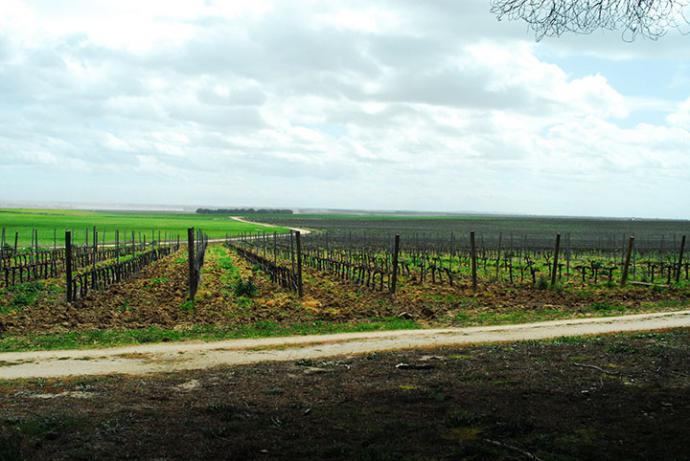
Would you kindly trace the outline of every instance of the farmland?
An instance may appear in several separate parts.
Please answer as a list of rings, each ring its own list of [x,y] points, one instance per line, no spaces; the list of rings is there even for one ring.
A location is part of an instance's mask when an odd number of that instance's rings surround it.
[[[332,333],[416,329],[511,324],[537,321],[675,311],[690,307],[688,264],[681,251],[686,222],[644,223],[633,229],[609,222],[578,226],[535,219],[502,224],[457,218],[269,217],[275,228],[221,218],[148,214],[87,214],[79,219],[67,212],[76,237],[83,232],[84,241],[7,248],[0,285],[0,352],[7,352],[88,349],[153,343],[164,349],[169,341],[207,341]],[[646,459],[653,453],[673,458],[684,452],[677,436],[689,410],[677,388],[687,388],[687,330],[567,339],[502,345],[374,353],[323,360],[305,359],[229,367],[218,361],[211,369],[158,374],[144,378],[123,376],[47,378],[0,382],[0,458],[40,458],[52,453],[64,458],[126,456],[135,458],[191,456],[290,459],[398,459],[408,452],[480,459],[580,459],[604,450],[622,459]],[[176,352],[158,362],[141,352],[114,349],[112,362],[102,356],[103,350],[84,350],[122,371],[125,361],[140,360],[159,370],[206,353]],[[252,351],[270,361],[274,350],[294,354],[285,337],[276,339],[277,346],[252,346]],[[31,365],[41,370],[50,368],[35,358],[11,361],[6,353],[0,373]],[[53,362],[74,372],[73,363],[95,365],[97,360],[61,357]],[[167,235],[182,234],[179,243],[146,229],[166,226]],[[28,230],[40,228],[27,212],[13,212],[24,216]],[[215,227],[217,241],[210,241],[206,226]],[[312,230],[283,233],[286,225]],[[614,425],[607,418],[612,411],[621,416]],[[66,216],[58,212],[46,229]],[[346,442],[335,442],[345,430],[349,434]],[[117,232],[137,224],[140,231]],[[231,347],[228,356],[238,357],[240,350]],[[563,232],[561,246],[556,243],[556,232]]]
[[[73,244],[84,244],[94,225],[107,242],[114,241],[115,231],[119,230],[124,236],[133,232],[150,236],[153,230],[157,238],[158,232],[174,239],[179,233],[183,238],[188,227],[202,228],[211,239],[234,235],[244,232],[264,232],[265,227],[234,221],[228,216],[205,215],[190,213],[146,212],[119,212],[95,211],[12,209],[0,209],[0,227],[6,227],[6,241],[13,246],[15,232],[18,232],[18,245],[21,247],[30,245],[32,241],[32,230],[37,230],[40,246],[52,246],[56,236],[58,245],[64,244],[64,230],[73,230]],[[285,232],[284,228],[277,227],[270,231]]]
[[[640,240],[648,240],[659,245],[671,246],[675,235],[676,241],[681,234],[690,234],[690,220],[664,220],[616,218],[560,217],[528,216],[477,215],[449,215],[435,216],[392,214],[299,214],[283,215],[276,214],[257,217],[261,221],[279,225],[308,228],[339,233],[390,235],[399,234],[403,237],[415,237],[430,239],[448,239],[451,233],[461,236],[473,231],[489,240],[497,240],[500,234],[507,240],[512,235],[516,240],[525,236],[529,238],[551,238],[557,233],[564,235],[570,234],[573,241],[580,241],[606,245],[611,238],[619,239],[623,236],[635,235]]]
[[[621,283],[625,264],[626,234],[608,233],[621,223],[598,220],[603,228],[579,227],[582,233],[563,238],[558,262],[554,261],[553,223],[547,218],[516,219],[513,229],[542,229],[540,234],[509,233],[508,221],[500,221],[506,233],[491,231],[493,224],[473,217],[466,223],[462,218],[309,216],[288,218],[272,216],[266,220],[283,225],[275,228],[204,216],[183,215],[186,220],[174,225],[222,223],[229,234],[234,229],[239,238],[209,245],[205,255],[195,254],[198,277],[195,296],[190,297],[189,256],[184,236],[180,242],[121,241],[119,247],[74,245],[72,299],[66,291],[64,249],[23,250],[26,255],[8,259],[5,286],[0,292],[0,325],[6,336],[0,340],[0,349],[7,350],[123,344],[175,339],[222,338],[434,326],[481,325],[680,309],[688,305],[690,294],[687,259],[679,258],[679,247],[687,222],[634,222],[641,234],[631,252],[626,283]],[[175,220],[164,215],[114,214],[117,219],[138,219],[141,229]],[[289,225],[312,228],[314,232],[299,237],[272,233]],[[104,230],[117,228],[123,221],[109,222],[104,214],[84,214],[79,225],[96,216]],[[34,262],[55,250],[55,260],[42,278],[42,263]],[[151,255],[134,269],[125,271],[122,265],[138,255]],[[485,231],[476,232],[474,253],[466,231],[475,227]],[[20,257],[29,262],[15,273],[8,270]],[[400,248],[395,261],[394,235],[400,235]]]
[[[428,277],[433,284],[461,284],[470,277],[475,288],[479,282],[539,287],[566,288],[603,286],[610,288],[619,283],[655,285],[686,285],[689,277],[690,266],[685,255],[689,221],[625,220],[581,218],[515,217],[436,217],[325,215],[290,215],[268,217],[270,222],[315,229],[315,233],[303,240],[306,261],[318,269],[336,271],[341,278],[352,279],[371,287],[391,289],[397,274],[417,283],[424,283]],[[265,255],[272,253],[275,261],[280,257],[294,266],[294,248],[283,240],[279,243],[263,239],[243,239],[241,243],[251,248],[247,251]],[[393,252],[395,235],[399,240],[400,250]]]

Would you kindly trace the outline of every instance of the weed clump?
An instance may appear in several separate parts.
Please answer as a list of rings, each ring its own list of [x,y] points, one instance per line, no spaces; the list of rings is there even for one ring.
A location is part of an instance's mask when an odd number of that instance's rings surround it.
[[[0,305],[0,313],[6,313],[12,310],[20,310],[35,303],[43,290],[43,286],[41,282],[29,282],[22,284],[16,285],[5,289],[5,292],[9,293],[11,296],[9,303],[7,306]]]
[[[183,311],[190,312],[194,311],[195,307],[194,301],[192,300],[187,300],[180,305],[180,307]]]
[[[238,280],[234,287],[234,292],[235,296],[240,297],[245,297],[252,298],[258,294],[258,288],[254,282],[252,278],[245,281],[241,279]]]

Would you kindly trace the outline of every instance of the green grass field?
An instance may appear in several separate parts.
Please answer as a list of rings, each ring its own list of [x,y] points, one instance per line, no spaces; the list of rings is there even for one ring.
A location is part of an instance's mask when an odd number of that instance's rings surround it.
[[[147,241],[151,240],[152,230],[157,240],[159,230],[162,238],[167,234],[169,238],[176,238],[178,233],[183,241],[186,237],[186,229],[192,227],[199,228],[208,234],[209,238],[223,238],[226,234],[235,235],[245,232],[287,232],[288,228],[280,227],[271,228],[235,221],[224,215],[205,215],[189,213],[154,212],[125,212],[103,211],[65,210],[9,209],[0,209],[0,227],[6,227],[7,242],[13,246],[15,233],[19,232],[19,247],[30,245],[32,228],[38,231],[40,245],[49,246],[53,244],[54,232],[57,234],[57,246],[64,244],[64,230],[72,230],[74,244],[84,243],[87,228],[90,242],[93,225],[98,229],[100,241],[112,242],[115,238],[115,230],[119,229],[122,235],[130,236],[132,232],[145,234]]]

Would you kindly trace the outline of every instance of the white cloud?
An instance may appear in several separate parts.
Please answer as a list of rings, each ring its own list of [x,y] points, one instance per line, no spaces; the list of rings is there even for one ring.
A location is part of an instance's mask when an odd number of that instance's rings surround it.
[[[70,197],[80,184],[89,189],[97,175],[104,191],[91,191],[98,200],[293,206],[473,210],[543,213],[615,214],[678,215],[680,196],[687,195],[690,167],[685,147],[690,145],[690,100],[673,105],[664,122],[629,122],[639,111],[669,111],[668,95],[628,95],[613,85],[605,72],[571,73],[568,68],[539,57],[547,47],[565,57],[585,54],[569,38],[560,45],[532,43],[520,25],[497,23],[482,0],[467,2],[312,2],[132,2],[12,2],[0,21],[0,174],[23,174],[27,182],[50,171],[57,196],[66,172],[77,170],[84,176],[70,185]],[[624,199],[607,206],[590,194],[623,194]],[[602,43],[598,54],[618,59],[618,47]],[[0,193],[9,199],[15,191],[0,184]],[[98,176],[104,171],[118,175],[109,180]]]
[[[669,114],[667,117],[668,122],[674,126],[681,128],[685,128],[686,130],[690,130],[690,97],[688,99],[679,104],[675,111]]]

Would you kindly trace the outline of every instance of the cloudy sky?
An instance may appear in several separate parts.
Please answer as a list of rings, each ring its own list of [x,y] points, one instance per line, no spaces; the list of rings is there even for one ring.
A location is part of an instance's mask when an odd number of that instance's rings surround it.
[[[489,11],[489,0],[302,1],[196,1],[0,0],[0,202],[29,201],[385,209],[690,218],[690,37],[674,31],[657,42],[641,39],[627,44],[616,32],[566,36],[537,42],[523,23],[499,22]]]

